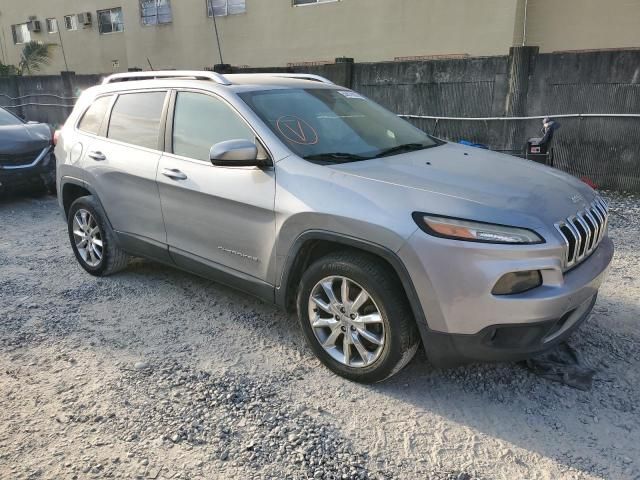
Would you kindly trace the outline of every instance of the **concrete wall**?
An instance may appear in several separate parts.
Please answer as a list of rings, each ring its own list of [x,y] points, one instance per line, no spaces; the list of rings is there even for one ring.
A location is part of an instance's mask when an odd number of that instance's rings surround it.
[[[293,69],[279,68],[284,71],[305,71],[326,76],[338,83],[359,91],[397,113],[445,117],[500,117],[568,114],[638,114],[640,110],[640,50],[540,54],[536,47],[514,48],[509,55],[477,58],[424,61],[366,63],[345,63]],[[640,118],[562,118],[554,140],[555,166],[579,177],[587,177],[603,188],[640,191]],[[26,103],[40,103],[12,110],[31,120],[45,121],[54,124],[63,122],[70,109],[50,104],[70,105],[75,100],[52,97],[45,94],[70,97],[76,96],[81,89],[101,81],[98,75],[66,75],[62,76],[10,77],[0,78],[0,105],[16,105]],[[521,152],[527,138],[538,136],[541,120],[412,120],[419,128],[452,141],[467,140],[487,145],[494,150],[516,153]],[[235,73],[260,70],[234,68]],[[13,97],[29,95],[34,97],[11,100],[6,96]],[[272,72],[277,66],[263,69]]]
[[[294,7],[291,0],[246,0],[247,13],[217,18],[225,63],[258,67],[284,66],[288,63],[327,61],[343,56],[355,58],[357,62],[389,61],[401,57],[466,54],[472,56],[506,55],[512,45],[523,43],[525,3],[527,3],[526,45],[540,45],[542,51],[620,47],[640,47],[640,0],[435,0],[348,0]],[[44,28],[46,17],[58,18],[69,70],[79,73],[125,71],[130,67],[148,68],[147,57],[155,68],[205,68],[220,62],[215,39],[213,20],[206,15],[205,0],[172,0],[173,23],[159,26],[142,26],[137,0],[0,0],[0,40],[7,53],[3,63],[18,63],[21,45],[13,45],[10,25],[23,22],[31,15],[38,16]],[[95,10],[118,6],[123,8],[125,32],[99,36]],[[86,11],[94,13],[93,27],[67,32],[63,27],[63,15]],[[57,47],[52,64],[41,73],[52,74],[65,70],[61,48]],[[33,34],[33,39],[60,44],[58,35]],[[116,69],[111,66],[114,59],[120,64]]]
[[[48,123],[55,127],[65,122],[82,90],[101,82],[102,75],[76,75],[66,73],[62,75],[54,75],[15,77],[0,77],[0,105],[17,115],[25,119]]]
[[[539,54],[535,47],[514,50],[509,56],[420,62],[354,64],[350,86],[397,113],[419,115],[451,117],[487,117],[540,116],[558,114],[640,114],[640,50]],[[640,191],[640,118],[604,118],[559,118],[561,126],[554,139],[555,166],[579,177],[587,177],[603,188]],[[492,149],[514,153],[522,149],[527,139],[539,135],[542,120],[486,121],[412,120],[416,125],[424,130],[453,141],[466,140],[487,145]]]

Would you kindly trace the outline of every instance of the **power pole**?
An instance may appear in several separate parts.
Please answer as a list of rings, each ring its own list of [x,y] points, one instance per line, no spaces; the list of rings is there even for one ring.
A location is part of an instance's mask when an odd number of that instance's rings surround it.
[[[62,51],[65,67],[65,71],[69,71],[68,63],[67,62],[66,55],[61,35],[61,30],[60,25],[58,22],[57,18],[55,19],[56,23],[57,32],[59,37],[60,45]]]
[[[215,11],[215,10],[212,6],[212,12],[216,37],[216,38],[218,49],[220,60],[220,64],[224,64],[219,34],[218,31],[216,18]]]

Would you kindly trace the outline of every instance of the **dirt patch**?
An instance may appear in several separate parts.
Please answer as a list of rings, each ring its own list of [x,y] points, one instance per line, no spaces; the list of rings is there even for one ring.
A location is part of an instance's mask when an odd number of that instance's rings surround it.
[[[546,381],[515,364],[477,365],[450,370],[434,370],[421,351],[406,369],[386,383],[372,386],[353,384],[331,374],[311,355],[293,318],[268,305],[214,283],[139,259],[124,273],[100,280],[87,275],[74,261],[63,221],[54,198],[0,200],[0,478],[314,478],[551,479],[638,478],[640,474],[640,325],[640,198],[632,196],[607,195],[611,200],[611,231],[617,250],[608,280],[602,290],[591,320],[569,341],[597,371],[592,391],[583,392]]]

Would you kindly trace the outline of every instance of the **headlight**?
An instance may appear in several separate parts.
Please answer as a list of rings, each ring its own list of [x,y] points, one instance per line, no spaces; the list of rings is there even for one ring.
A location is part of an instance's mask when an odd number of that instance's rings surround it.
[[[536,233],[530,230],[522,228],[459,219],[420,213],[416,211],[413,215],[414,220],[422,230],[431,235],[444,238],[475,242],[503,244],[535,244],[544,243],[544,240]]]

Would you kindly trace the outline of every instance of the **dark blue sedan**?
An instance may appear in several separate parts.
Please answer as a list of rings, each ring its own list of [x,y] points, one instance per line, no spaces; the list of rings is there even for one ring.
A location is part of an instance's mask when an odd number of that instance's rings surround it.
[[[35,122],[26,122],[8,111],[0,107],[0,193],[4,191],[29,188],[46,189],[53,193],[55,189],[55,159],[53,153],[53,138],[51,128],[46,124]]]

